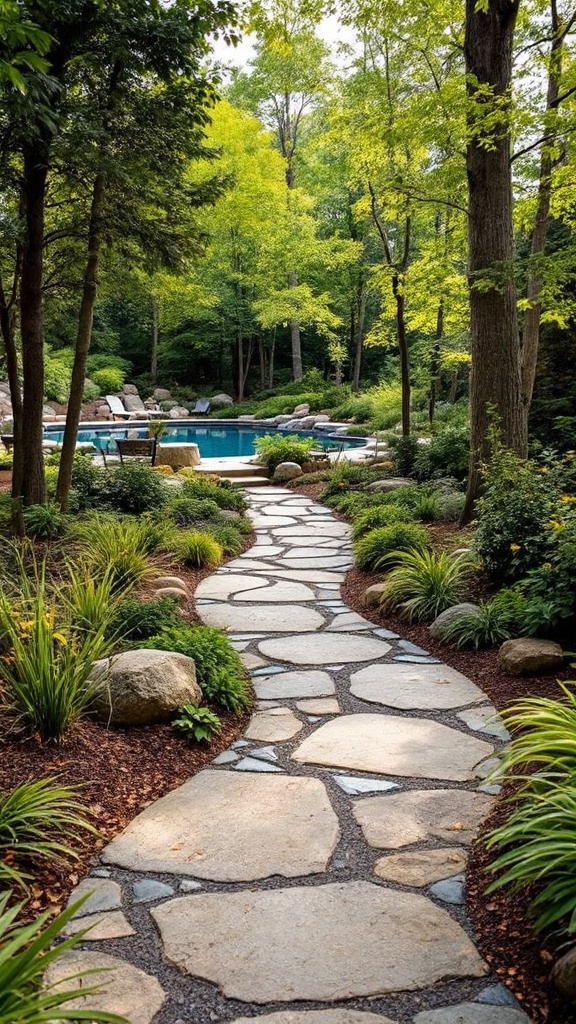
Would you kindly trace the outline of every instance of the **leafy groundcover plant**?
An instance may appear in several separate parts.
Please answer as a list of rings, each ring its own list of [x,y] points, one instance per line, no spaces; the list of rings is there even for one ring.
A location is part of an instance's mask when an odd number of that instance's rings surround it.
[[[501,714],[504,722],[515,734],[504,754],[497,781],[515,782],[517,787],[507,801],[512,809],[507,821],[491,833],[487,841],[488,848],[498,852],[489,869],[498,876],[489,888],[489,892],[508,885],[513,892],[537,882],[537,893],[529,902],[537,932],[554,925],[571,934],[576,933],[576,884],[574,870],[576,859],[576,682],[560,683],[564,700],[526,697]],[[535,767],[531,775],[525,773]]]
[[[229,712],[237,713],[249,707],[251,703],[251,695],[250,686],[246,678],[243,664],[238,654],[231,646],[225,635],[219,630],[211,627],[181,625],[168,629],[164,629],[141,646],[162,650],[175,651],[186,655],[195,661],[197,680],[205,700]]]
[[[171,722],[174,728],[188,735],[196,742],[208,741],[222,730],[222,723],[218,716],[205,707],[189,704],[182,707],[178,718]]]

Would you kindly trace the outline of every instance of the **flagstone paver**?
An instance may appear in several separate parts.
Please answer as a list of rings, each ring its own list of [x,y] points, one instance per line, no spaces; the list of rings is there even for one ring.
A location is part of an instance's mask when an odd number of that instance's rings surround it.
[[[339,587],[351,562],[348,525],[334,519],[330,510],[281,488],[247,490],[256,530],[256,545],[199,584],[197,610],[204,623],[225,627],[251,675],[259,705],[244,733],[205,770],[143,811],[101,854],[107,868],[96,867],[79,891],[95,886],[97,874],[111,884],[98,897],[115,901],[115,908],[75,918],[73,927],[118,917],[135,933],[119,940],[90,938],[82,957],[95,957],[93,946],[123,956],[114,960],[115,978],[104,1007],[124,1013],[133,1024],[206,1024],[211,1020],[242,1024],[257,1020],[265,1024],[530,1024],[510,993],[491,977],[471,938],[463,905],[466,849],[491,807],[497,784],[482,782],[507,735],[484,694],[466,678],[392,632],[353,612],[341,599]],[[157,982],[129,963],[131,958],[161,976],[167,999]],[[142,1005],[150,980],[154,985],[145,1011]],[[161,942],[150,938],[155,924]]]
[[[46,983],[58,990],[69,992],[80,991],[90,985],[101,990],[96,994],[79,996],[66,1004],[66,1009],[77,1010],[95,1009],[124,1016],[132,1024],[151,1024],[164,1003],[166,995],[156,978],[151,976],[122,959],[99,952],[85,952],[73,950],[68,952],[52,963],[47,972]],[[82,978],[78,975],[93,972]]]
[[[428,987],[447,977],[482,977],[487,969],[464,930],[450,916],[423,896],[391,890],[365,881],[236,893],[203,894],[171,900],[151,911],[162,938],[166,958],[179,969],[216,983],[228,997],[261,1004],[305,1000],[331,1001]],[[390,928],[393,922],[394,934],[391,942]]]

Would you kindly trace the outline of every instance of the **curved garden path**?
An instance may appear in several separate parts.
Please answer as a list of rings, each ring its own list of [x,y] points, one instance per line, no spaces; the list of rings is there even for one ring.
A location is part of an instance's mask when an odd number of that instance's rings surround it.
[[[467,679],[409,643],[353,613],[341,600],[339,587],[350,564],[349,528],[313,501],[285,489],[248,490],[257,536],[255,547],[202,582],[197,592],[198,611],[206,624],[230,628],[231,639],[251,671],[259,705],[245,733],[207,769],[145,810],[102,852],[101,863],[78,888],[94,892],[77,925],[96,924],[73,959],[77,964],[117,968],[103,979],[109,991],[99,999],[107,1008],[126,1013],[133,1024],[243,1024],[253,1019],[270,1024],[525,1024],[529,1019],[492,976],[475,947],[462,902],[466,849],[493,799],[494,788],[483,784],[486,766],[506,736],[484,694]]]

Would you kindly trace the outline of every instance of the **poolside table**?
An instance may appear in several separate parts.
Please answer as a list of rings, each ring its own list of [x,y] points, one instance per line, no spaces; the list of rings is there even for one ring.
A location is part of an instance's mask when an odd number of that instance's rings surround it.
[[[161,443],[157,449],[155,463],[157,465],[168,465],[175,469],[186,467],[193,467],[199,465],[201,460],[199,448],[197,444],[191,442],[185,443]]]

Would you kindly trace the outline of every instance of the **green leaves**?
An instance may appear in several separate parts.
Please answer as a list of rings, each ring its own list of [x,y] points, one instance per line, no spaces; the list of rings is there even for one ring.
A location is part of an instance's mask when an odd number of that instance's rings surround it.
[[[474,567],[469,555],[454,556],[445,552],[436,553],[428,550],[396,551],[379,561],[380,568],[388,561],[397,563],[385,577],[385,589],[381,601],[381,608],[396,610],[410,621],[430,621],[447,608],[459,602],[466,596],[469,582]]]
[[[196,742],[207,742],[222,730],[222,724],[218,716],[205,707],[200,707],[189,704],[181,709],[179,717],[172,722],[173,728],[186,733]]]

